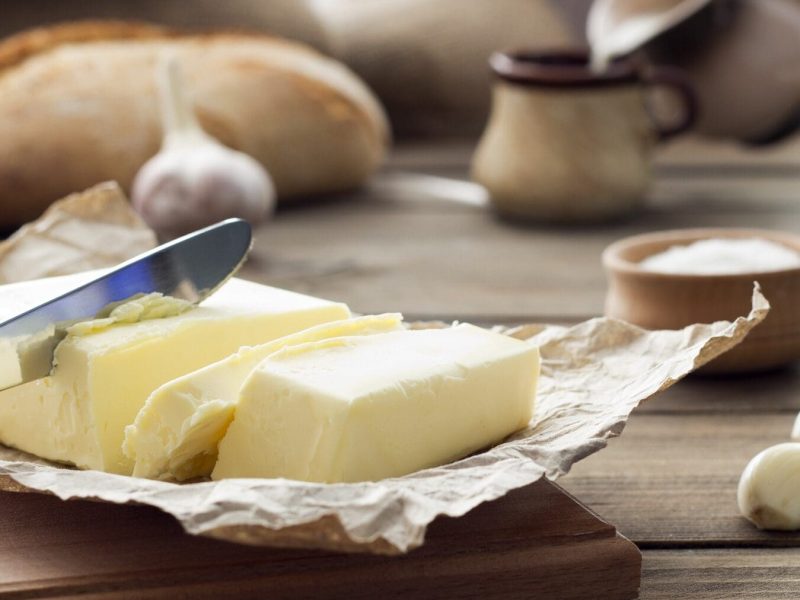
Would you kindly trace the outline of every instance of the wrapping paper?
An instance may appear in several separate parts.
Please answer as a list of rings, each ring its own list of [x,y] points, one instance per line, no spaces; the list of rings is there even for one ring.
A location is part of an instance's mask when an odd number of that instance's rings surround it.
[[[755,285],[751,313],[729,322],[690,326],[678,331],[649,331],[609,318],[598,318],[570,327],[527,325],[503,332],[539,346],[542,356],[542,369],[534,417],[528,427],[496,446],[456,462],[393,479],[352,484],[319,484],[277,479],[237,479],[177,484],[67,468],[0,445],[0,490],[51,493],[63,499],[83,498],[122,504],[136,503],[154,506],[174,516],[189,533],[250,544],[392,554],[404,553],[422,544],[427,526],[440,515],[457,517],[482,504],[544,477],[555,479],[568,472],[574,463],[606,446],[608,439],[621,433],[631,412],[637,405],[735,345],[768,314],[769,304]]]
[[[79,272],[113,266],[156,246],[157,238],[132,209],[120,187],[115,182],[106,182],[67,197],[51,205],[38,220],[23,227],[8,239],[0,243],[0,284]]]

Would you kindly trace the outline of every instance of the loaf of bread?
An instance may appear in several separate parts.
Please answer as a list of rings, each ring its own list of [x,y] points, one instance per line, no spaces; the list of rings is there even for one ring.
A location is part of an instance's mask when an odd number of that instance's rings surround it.
[[[381,162],[390,135],[381,105],[363,83],[345,67],[303,45],[262,35],[237,33],[188,34],[155,26],[117,22],[80,22],[24,32],[0,44],[0,228],[14,226],[38,216],[53,200],[105,180],[117,180],[127,191],[140,166],[160,149],[161,131],[154,73],[159,58],[169,52],[181,63],[198,118],[206,131],[228,146],[251,155],[265,166],[274,180],[281,203],[299,197],[346,190],[362,184]]]

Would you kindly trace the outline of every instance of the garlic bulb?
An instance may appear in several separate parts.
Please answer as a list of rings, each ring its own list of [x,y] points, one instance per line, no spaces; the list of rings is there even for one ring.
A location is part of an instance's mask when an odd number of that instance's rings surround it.
[[[275,190],[272,180],[264,168],[250,156],[224,146],[203,131],[184,93],[182,75],[176,60],[171,56],[159,64],[159,89],[164,130],[164,139],[161,151],[145,163],[136,176],[132,188],[132,204],[147,224],[160,233],[169,236],[183,234],[229,217],[240,217],[254,224],[264,220],[275,206]]]
[[[741,514],[761,529],[789,530],[800,529],[800,443],[792,442],[779,444],[766,449],[753,458],[742,473],[738,488],[738,503]]]

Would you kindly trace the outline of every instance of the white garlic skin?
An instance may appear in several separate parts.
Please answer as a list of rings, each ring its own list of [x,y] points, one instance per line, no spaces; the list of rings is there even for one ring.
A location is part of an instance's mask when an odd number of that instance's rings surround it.
[[[248,155],[225,147],[206,135],[194,143],[181,140],[174,144],[166,143],[163,149],[142,166],[135,179],[132,188],[132,200],[134,207],[150,227],[163,234],[178,235],[192,231],[230,217],[240,217],[254,224],[264,221],[275,207],[275,190],[272,180],[260,164]]]
[[[800,443],[790,442],[776,445],[764,450],[753,458],[744,470],[739,483],[737,495],[739,508],[743,516],[749,520],[760,529],[783,530],[793,530],[800,529]]]
[[[131,193],[133,206],[147,224],[163,236],[177,236],[231,217],[240,217],[255,225],[268,217],[275,205],[275,188],[271,178],[263,166],[251,157],[223,145],[204,131],[196,117],[193,105],[186,90],[182,71],[177,56],[165,53],[157,65],[157,90],[159,96],[164,133],[162,149],[141,167],[134,180]]]

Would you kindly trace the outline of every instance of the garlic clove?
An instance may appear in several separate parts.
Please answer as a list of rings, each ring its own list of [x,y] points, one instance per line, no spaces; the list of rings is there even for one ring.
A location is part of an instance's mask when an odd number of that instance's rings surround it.
[[[202,130],[184,90],[182,74],[174,56],[167,56],[159,64],[158,83],[164,132],[162,149],[141,167],[134,180],[131,193],[133,205],[147,224],[164,236],[177,236],[230,217],[239,217],[256,224],[266,219],[274,208],[276,192],[271,178],[263,166],[251,157],[221,144]]]
[[[761,529],[786,530],[800,529],[800,443],[790,442],[776,445],[764,450],[753,458],[744,470],[739,483],[737,494],[739,508],[743,516]]]
[[[146,223],[162,234],[179,235],[230,217],[240,217],[254,224],[264,221],[275,207],[275,190],[271,179],[256,161],[243,153],[236,152],[214,142],[204,142],[198,145],[182,147],[172,146],[153,157],[141,168],[134,181],[131,195],[133,204]]]

